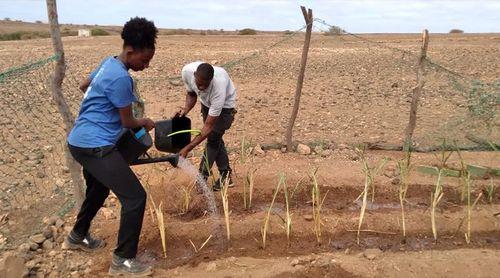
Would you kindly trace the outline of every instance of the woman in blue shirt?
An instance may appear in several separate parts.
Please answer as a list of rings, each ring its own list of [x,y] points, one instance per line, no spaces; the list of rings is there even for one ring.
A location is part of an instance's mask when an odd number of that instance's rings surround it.
[[[68,144],[71,154],[82,166],[87,188],[86,197],[78,214],[76,222],[71,232],[66,239],[63,247],[67,249],[80,249],[91,251],[104,247],[104,241],[92,238],[89,233],[90,224],[112,189],[122,205],[118,240],[109,271],[111,275],[123,274],[131,276],[144,276],[152,272],[151,267],[135,260],[146,202],[146,193],[137,177],[115,147],[120,131],[124,128],[145,127],[148,131],[154,128],[154,122],[148,118],[134,118],[132,112],[132,103],[136,100],[133,91],[133,81],[128,70],[141,71],[148,67],[150,61],[154,56],[156,39],[158,31],[153,22],[137,17],[127,22],[122,30],[123,50],[119,56],[105,58],[98,68],[81,84],[80,89],[85,92],[78,117],[68,137]]]

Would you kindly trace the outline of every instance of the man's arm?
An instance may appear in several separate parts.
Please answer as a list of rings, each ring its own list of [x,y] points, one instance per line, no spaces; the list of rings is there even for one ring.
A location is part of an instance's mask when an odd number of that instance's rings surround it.
[[[217,120],[218,116],[212,116],[208,115],[205,122],[200,135],[196,136],[189,144],[182,149],[179,153],[182,157],[186,157],[189,152],[206,139],[213,129]]]
[[[92,80],[88,78],[87,78],[81,82],[79,88],[82,92],[86,92],[87,89],[91,83]]]
[[[138,119],[133,117],[132,106],[133,105],[129,105],[127,106],[119,109],[120,116],[123,127],[127,128],[144,127],[149,131],[150,130],[154,128],[155,124],[151,119],[147,118],[140,118]]]
[[[179,108],[176,112],[173,117],[182,117],[188,114],[195,105],[197,100],[197,96],[195,92],[193,92],[187,91],[186,96],[185,103],[184,107]]]

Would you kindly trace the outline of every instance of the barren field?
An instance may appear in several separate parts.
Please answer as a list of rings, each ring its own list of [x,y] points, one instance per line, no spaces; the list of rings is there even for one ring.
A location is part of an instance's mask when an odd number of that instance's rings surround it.
[[[315,34],[312,38],[300,109],[294,130],[294,140],[311,146],[311,151],[285,153],[279,148],[268,148],[281,143],[292,106],[302,47],[303,36],[299,35],[270,48],[274,43],[284,38],[280,35],[236,36],[161,36],[150,69],[132,75],[137,78],[139,91],[146,104],[146,115],[156,120],[167,118],[184,102],[184,89],[169,78],[178,76],[183,65],[198,59],[220,65],[258,53],[230,67],[230,74],[238,90],[238,112],[233,126],[225,137],[234,170],[236,187],[229,189],[231,239],[227,240],[220,193],[215,194],[221,218],[208,214],[206,200],[194,190],[189,191],[193,180],[180,170],[163,164],[134,167],[149,193],[148,210],[145,217],[140,247],[141,258],[155,264],[157,277],[301,277],[496,277],[500,269],[500,198],[498,177],[475,178],[471,193],[472,202],[478,201],[471,211],[471,238],[468,244],[464,236],[467,231],[467,200],[462,198],[463,187],[459,178],[446,177],[442,179],[443,195],[436,209],[437,242],[433,236],[431,221],[431,194],[435,189],[437,177],[412,170],[409,176],[405,205],[406,219],[406,240],[402,236],[401,210],[399,196],[400,175],[396,163],[404,158],[404,153],[395,151],[366,151],[366,162],[373,168],[386,159],[388,163],[373,177],[374,199],[371,203],[371,188],[358,245],[356,235],[362,202],[358,197],[364,190],[363,159],[354,147],[359,143],[401,144],[409,115],[411,92],[416,83],[416,57],[394,51],[391,47],[419,53],[421,35],[363,35],[361,40],[349,36],[331,37]],[[453,85],[453,80],[468,84],[475,78],[491,84],[500,78],[500,36],[496,34],[431,35],[428,55],[430,59],[463,76],[459,77],[429,66],[426,70],[426,81],[419,109],[415,138],[417,146],[438,146],[442,137],[467,145],[464,135],[475,125],[477,134],[499,142],[500,120],[495,114],[492,131],[486,132],[476,123],[463,123],[448,129],[445,124],[468,118],[467,97]],[[108,246],[104,250],[92,255],[60,250],[60,242],[73,222],[74,209],[56,230],[53,248],[29,255],[27,262],[31,271],[55,277],[71,275],[90,277],[106,275],[119,223],[119,203],[112,195],[94,222],[93,233],[106,239]],[[77,81],[86,77],[104,56],[119,54],[121,39],[116,36],[95,38],[64,38],[69,75],[65,85],[73,110],[78,110]],[[50,40],[0,42],[0,73],[11,67],[50,56],[52,52]],[[51,214],[40,207],[9,208],[9,221],[0,222],[0,232],[20,235],[37,233],[26,219],[40,222]],[[262,246],[261,229],[281,173],[285,176],[290,193],[291,235],[288,244],[285,229],[286,203],[281,188],[271,210],[266,247]],[[45,170],[50,178],[68,180],[69,175],[60,170],[62,155],[51,156],[46,154],[35,167],[26,167],[25,171]],[[321,209],[322,233],[318,241],[314,228],[315,220],[311,198],[311,174],[315,169],[321,197],[324,201]],[[500,168],[500,154],[496,152],[464,152],[460,153],[466,163],[492,168]],[[161,203],[165,217],[167,257],[163,258],[161,241],[152,203]],[[248,173],[256,169],[252,207],[244,207],[244,186]],[[413,165],[439,166],[438,153],[413,153]],[[38,124],[41,140],[64,140],[63,134],[44,133],[44,126]],[[198,104],[190,114],[195,128],[202,126]],[[460,169],[460,158],[454,152],[446,163],[449,168]],[[45,206],[59,208],[62,199],[45,199]],[[4,131],[2,146],[18,144]],[[188,210],[182,208],[186,189],[191,199]],[[197,166],[201,151],[199,147],[190,160]],[[43,190],[31,198],[38,200],[48,196]],[[22,114],[6,112],[14,120]],[[37,112],[38,122],[49,124]],[[20,167],[16,159],[12,159],[12,167]],[[29,126],[30,119],[25,117],[23,126]],[[490,187],[498,189],[488,195]],[[247,155],[241,160],[242,148]]]

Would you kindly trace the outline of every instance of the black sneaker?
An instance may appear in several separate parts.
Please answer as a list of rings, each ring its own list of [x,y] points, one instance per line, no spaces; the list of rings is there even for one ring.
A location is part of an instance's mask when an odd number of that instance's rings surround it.
[[[107,243],[103,240],[93,238],[89,233],[83,238],[79,238],[72,230],[64,241],[61,249],[68,250],[81,250],[87,252],[92,252],[105,247]]]
[[[226,178],[223,179],[221,176],[219,179],[215,180],[217,181],[213,184],[212,190],[213,188],[213,191],[220,191],[222,187],[222,186],[227,185],[228,188],[231,188],[235,186],[233,182],[231,177],[229,175],[229,180],[226,180]]]
[[[125,259],[127,258],[122,258],[114,254],[113,253],[113,257],[108,273],[112,276],[119,276],[123,275],[127,277],[143,277],[148,276],[152,274],[152,267],[139,261],[135,258]]]

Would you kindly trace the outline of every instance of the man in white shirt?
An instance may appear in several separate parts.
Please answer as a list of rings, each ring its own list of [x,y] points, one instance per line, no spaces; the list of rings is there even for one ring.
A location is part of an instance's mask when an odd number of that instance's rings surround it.
[[[214,191],[220,190],[222,185],[227,182],[228,187],[232,187],[231,172],[228,155],[223,138],[225,131],[229,129],[234,119],[236,99],[236,90],[232,81],[226,71],[222,68],[198,61],[185,65],[182,70],[182,79],[187,91],[185,105],[178,110],[175,116],[181,117],[186,115],[195,105],[198,97],[200,98],[201,108],[204,124],[200,135],[196,136],[190,143],[179,152],[181,156],[186,157],[189,152],[207,138],[207,142],[204,154],[200,163],[200,172],[206,180],[209,177],[213,163],[216,162],[220,175],[220,177],[213,186]]]

